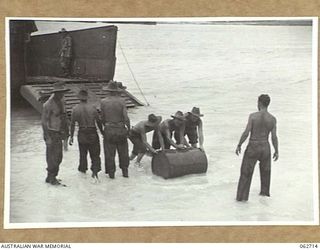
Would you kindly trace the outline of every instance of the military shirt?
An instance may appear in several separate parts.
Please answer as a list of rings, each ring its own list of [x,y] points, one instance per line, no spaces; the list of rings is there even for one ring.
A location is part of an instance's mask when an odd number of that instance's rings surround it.
[[[127,110],[125,101],[120,97],[114,96],[104,98],[101,102],[101,108],[102,122],[105,123],[110,122],[115,123],[120,122],[124,122],[128,121]]]

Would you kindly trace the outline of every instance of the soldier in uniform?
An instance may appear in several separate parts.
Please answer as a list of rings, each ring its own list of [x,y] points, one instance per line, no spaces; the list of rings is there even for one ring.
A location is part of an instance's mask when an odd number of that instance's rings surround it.
[[[130,130],[130,121],[127,112],[126,104],[119,94],[123,91],[119,88],[117,83],[113,81],[110,81],[107,87],[103,87],[103,90],[109,92],[109,96],[108,96],[101,101],[101,110],[102,122],[104,126],[104,142],[105,164],[105,171],[111,179],[115,179],[115,173],[116,169],[115,162],[115,157],[116,151],[118,152],[120,169],[121,168],[123,177],[128,178],[129,155],[128,152],[128,142],[127,137]]]
[[[63,100],[64,93],[70,90],[65,88],[63,82],[56,82],[53,86],[53,90],[48,93],[52,94],[49,99],[45,102],[43,106],[42,119],[43,136],[46,144],[46,150],[47,172],[47,177],[45,181],[53,185],[59,185],[60,183],[56,177],[59,171],[59,167],[62,161],[63,156],[62,141],[63,140],[62,136],[65,132],[66,127],[64,127],[66,116],[65,108]]]
[[[71,72],[71,68],[72,52],[72,39],[68,32],[65,28],[63,28],[58,32],[60,33],[62,37],[60,53],[59,52],[60,61],[60,65],[62,69],[63,73],[63,76],[70,76]]]
[[[270,147],[268,139],[271,132],[272,143],[275,150],[273,157],[275,161],[279,158],[278,147],[278,141],[276,129],[276,118],[268,112],[268,106],[270,102],[270,97],[267,95],[260,95],[258,99],[258,112],[250,114],[246,128],[241,137],[238,145],[236,149],[236,153],[238,156],[241,152],[241,145],[246,140],[250,132],[250,139],[243,158],[241,168],[241,173],[238,185],[236,201],[247,201],[249,196],[249,192],[253,173],[256,162],[260,161],[260,170],[261,188],[260,195],[265,196],[270,196],[270,192],[271,158]]]
[[[75,128],[75,123],[77,123],[79,127],[78,136],[79,153],[80,155],[78,170],[85,174],[88,168],[87,157],[87,153],[89,152],[91,160],[91,169],[93,178],[98,178],[98,173],[101,169],[100,148],[100,144],[99,137],[97,133],[96,124],[103,135],[103,130],[101,121],[99,117],[98,112],[96,108],[92,103],[88,103],[88,91],[84,88],[79,91],[78,96],[80,103],[76,105],[73,109],[71,119],[71,131],[70,140],[69,144],[72,145]]]

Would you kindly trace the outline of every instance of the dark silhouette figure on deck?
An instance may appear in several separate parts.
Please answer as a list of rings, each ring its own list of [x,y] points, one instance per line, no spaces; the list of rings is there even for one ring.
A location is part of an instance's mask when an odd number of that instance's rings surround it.
[[[72,39],[68,31],[64,28],[63,27],[61,31],[58,32],[62,35],[61,48],[59,54],[60,64],[62,71],[62,76],[67,77],[68,77],[71,75],[71,71],[72,51]]]
[[[267,95],[260,95],[258,99],[258,112],[250,114],[247,126],[241,137],[236,150],[238,156],[241,152],[241,145],[246,140],[250,132],[250,139],[244,155],[241,167],[241,172],[237,192],[237,201],[247,201],[249,196],[250,187],[253,173],[256,162],[260,161],[260,168],[261,190],[260,195],[265,196],[270,196],[271,158],[270,145],[268,140],[270,132],[271,132],[272,143],[275,151],[273,157],[275,161],[279,158],[278,145],[278,140],[276,130],[276,118],[268,112],[268,106],[270,102],[270,97]]]

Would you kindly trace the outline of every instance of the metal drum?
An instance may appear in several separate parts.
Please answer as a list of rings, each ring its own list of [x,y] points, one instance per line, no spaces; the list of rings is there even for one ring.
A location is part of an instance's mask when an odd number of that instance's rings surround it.
[[[207,171],[207,167],[208,163],[207,158],[204,152],[199,149],[190,149],[176,150],[171,149],[167,150],[164,150],[153,156],[152,161],[152,170],[153,174],[160,176],[166,179],[178,177],[190,174],[195,174],[204,173]]]

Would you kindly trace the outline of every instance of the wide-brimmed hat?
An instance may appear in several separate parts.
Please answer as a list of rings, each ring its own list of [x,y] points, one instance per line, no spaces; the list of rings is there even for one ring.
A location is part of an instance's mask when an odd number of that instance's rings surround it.
[[[182,111],[178,111],[173,115],[171,115],[172,118],[177,119],[183,121],[187,120],[186,119]]]
[[[61,33],[67,33],[68,31],[64,28],[63,28],[58,32]]]
[[[123,91],[120,87],[119,89],[117,82],[113,81],[109,81],[108,85],[103,87],[102,89],[105,91],[114,92],[119,92]]]
[[[204,116],[204,115],[200,113],[200,108],[196,107],[193,107],[191,112],[188,112],[188,113],[200,118],[200,117]]]
[[[53,83],[53,89],[47,92],[48,94],[52,93],[63,92],[71,91],[69,90],[71,89],[65,88],[64,82],[57,82]]]
[[[84,88],[80,89],[77,95],[80,100],[87,100],[88,98],[88,90]]]
[[[162,117],[160,116],[156,116],[155,114],[151,114],[148,116],[148,120],[146,124],[148,126],[153,126],[160,123],[162,119]]]

